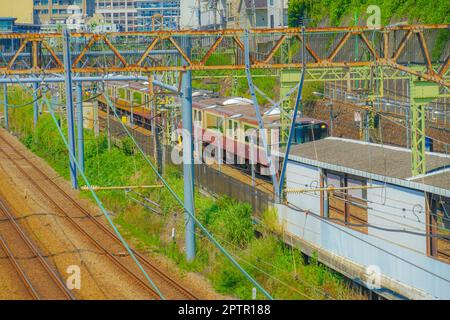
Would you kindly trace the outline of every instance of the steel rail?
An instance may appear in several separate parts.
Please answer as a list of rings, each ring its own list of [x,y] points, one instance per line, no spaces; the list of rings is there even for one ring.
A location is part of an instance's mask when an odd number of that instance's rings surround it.
[[[22,281],[26,289],[29,293],[33,299],[38,300],[40,299],[38,294],[30,281],[26,275],[25,271],[23,269],[18,262],[2,237],[0,235],[0,245],[5,253],[8,259],[12,265],[19,277]]]
[[[89,238],[99,249],[103,251],[115,261],[119,264],[120,267],[138,281],[144,287],[152,292],[159,300],[159,297],[154,290],[150,287],[140,278],[133,273],[105,248],[76,223],[74,219],[67,214],[61,206],[56,203],[52,198],[31,176],[16,163],[14,159],[11,157],[2,149],[2,150],[16,166],[30,181],[38,189],[47,197],[60,212],[64,214],[75,227]],[[0,136],[0,140],[10,148],[25,161],[47,181],[53,186],[73,205],[85,215],[91,221],[120,245],[121,243],[117,236],[110,230],[94,217],[84,208],[52,180],[48,179],[47,175],[31,161],[13,147],[4,137]],[[161,271],[139,253],[133,250],[133,252],[140,261],[164,280],[180,293],[191,299],[197,300],[198,298]]]
[[[95,239],[74,220],[71,216],[66,213],[65,209],[60,206],[44,188],[31,177],[28,172],[21,167],[17,162],[17,160],[13,158],[3,149],[1,150],[7,157],[17,168],[33,185],[41,193],[48,199],[59,212],[63,214],[72,225],[81,233],[85,236],[101,251],[105,253],[108,258],[112,261],[121,269],[125,272],[153,296],[159,300],[159,295],[140,278],[127,267],[116,257],[103,246]],[[38,168],[30,160],[25,157],[14,148],[4,137],[0,137],[0,140],[11,149],[18,155],[21,156],[21,160],[26,160],[31,167],[36,170]],[[51,181],[48,177],[44,174],[44,180]]]
[[[70,300],[75,300],[75,297],[62,281],[55,270],[53,269],[42,255],[38,249],[29,238],[15,220],[14,216],[11,212],[11,210],[8,206],[3,199],[0,198],[0,211],[6,216],[8,220],[25,244],[31,250],[45,270],[49,275],[52,280],[57,286],[66,298]],[[39,296],[38,294],[38,299],[40,299]]]

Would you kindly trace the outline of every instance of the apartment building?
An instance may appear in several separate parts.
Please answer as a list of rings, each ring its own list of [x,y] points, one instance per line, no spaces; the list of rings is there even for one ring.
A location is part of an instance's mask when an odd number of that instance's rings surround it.
[[[109,24],[116,25],[119,31],[137,31],[136,24],[137,13],[136,4],[136,0],[96,0],[96,4],[95,10],[96,14],[100,14],[103,18],[104,22]]]
[[[33,0],[33,19],[35,24],[45,25],[59,23],[66,23],[66,20],[72,16],[76,16],[85,19],[93,16],[95,9],[95,0]]]
[[[2,1],[0,8],[0,17],[12,17],[16,18],[16,23],[22,23],[33,24],[33,0],[16,0],[14,1]]]
[[[181,6],[183,14],[181,17],[181,28],[206,29],[261,28],[279,28],[287,26],[287,16],[288,0],[192,0],[181,0]]]
[[[180,0],[172,1],[144,0],[135,0],[136,8],[137,12],[136,25],[137,30],[142,31],[149,31],[155,29],[163,29],[178,30],[180,25]]]
[[[240,19],[238,11],[240,0],[181,0],[181,10],[183,13],[181,16],[181,28],[202,29],[215,29],[238,28]]]
[[[279,28],[287,26],[287,16],[288,0],[240,0],[238,10],[239,12],[240,26],[244,28]]]

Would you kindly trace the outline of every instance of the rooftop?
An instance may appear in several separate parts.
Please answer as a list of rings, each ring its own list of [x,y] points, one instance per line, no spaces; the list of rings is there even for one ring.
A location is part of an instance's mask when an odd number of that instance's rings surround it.
[[[10,17],[0,17],[0,21],[16,21],[17,19],[18,18]]]
[[[379,176],[392,178],[406,180],[448,190],[450,191],[450,156],[436,153],[426,153],[426,160],[427,174],[419,177],[411,177],[411,152],[409,149],[371,143],[367,143],[355,140],[330,137],[319,141],[292,146],[290,155],[290,159],[295,161],[304,162],[304,159],[311,160],[307,163],[318,162],[335,166],[339,166]]]

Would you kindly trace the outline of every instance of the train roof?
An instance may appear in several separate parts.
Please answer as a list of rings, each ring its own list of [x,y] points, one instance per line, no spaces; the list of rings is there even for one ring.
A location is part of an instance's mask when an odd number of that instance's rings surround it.
[[[256,113],[252,101],[248,99],[240,97],[229,97],[227,98],[194,99],[193,108],[201,109],[224,117],[230,119],[238,119],[245,122],[257,125]],[[274,126],[278,126],[280,122],[280,113],[279,109],[266,106],[260,106],[260,111],[263,116],[264,123],[267,127]],[[323,121],[311,118],[303,117],[298,117],[296,121],[298,123],[305,123],[310,124],[319,123],[323,123]]]
[[[208,109],[209,112],[223,116],[229,119],[238,119],[249,124],[258,125],[254,108],[252,100],[242,97],[217,97],[217,94],[209,90],[198,89],[193,91],[193,107],[199,109]],[[260,106],[260,111],[263,116],[264,125],[267,127],[275,127],[279,126],[280,113],[279,109],[266,106]],[[109,86],[127,88],[145,93],[148,93],[148,82],[144,81],[130,81],[125,83],[120,81],[112,81],[107,83]],[[315,123],[321,124],[325,122],[316,119],[304,117],[297,117],[296,123],[316,124]]]
[[[115,86],[119,88],[127,88],[145,93],[149,93],[149,82],[145,81],[130,81],[126,82],[120,81],[111,81],[107,82],[108,87],[109,86]]]

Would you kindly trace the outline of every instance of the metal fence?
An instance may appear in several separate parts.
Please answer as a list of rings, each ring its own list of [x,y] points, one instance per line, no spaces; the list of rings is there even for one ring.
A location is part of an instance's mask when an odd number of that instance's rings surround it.
[[[254,212],[257,213],[262,213],[270,206],[273,201],[273,199],[271,195],[242,182],[215,169],[205,164],[199,164],[195,166],[195,182],[197,186],[211,193],[219,195],[226,195],[239,201],[251,204]]]

